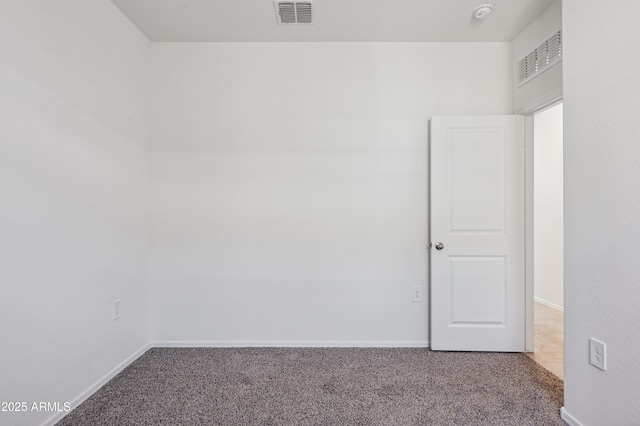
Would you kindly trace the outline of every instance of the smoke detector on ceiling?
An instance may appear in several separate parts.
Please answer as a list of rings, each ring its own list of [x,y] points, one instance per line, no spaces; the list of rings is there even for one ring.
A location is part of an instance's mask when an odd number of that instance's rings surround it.
[[[493,7],[493,4],[484,4],[477,6],[473,13],[473,15],[476,19],[483,20],[487,18],[492,11]]]
[[[314,1],[312,0],[296,1],[290,1],[274,0],[275,9],[277,17],[278,24],[313,24],[313,11]]]

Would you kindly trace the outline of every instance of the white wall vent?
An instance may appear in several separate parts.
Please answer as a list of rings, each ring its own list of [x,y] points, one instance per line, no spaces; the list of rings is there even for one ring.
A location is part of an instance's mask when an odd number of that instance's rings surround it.
[[[552,65],[558,62],[562,59],[562,35],[560,30],[541,45],[518,62],[518,87],[522,86],[541,73]]]
[[[276,0],[274,2],[277,18],[279,24],[313,24],[313,1],[308,0],[304,1],[286,1]]]

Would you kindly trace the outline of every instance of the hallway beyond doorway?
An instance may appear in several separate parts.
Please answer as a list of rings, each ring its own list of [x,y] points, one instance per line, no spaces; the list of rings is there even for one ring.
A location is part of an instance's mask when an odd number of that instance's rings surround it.
[[[563,312],[545,305],[536,301],[534,305],[534,352],[527,353],[525,354],[531,358],[539,364],[561,379],[563,379],[563,350],[564,324]]]

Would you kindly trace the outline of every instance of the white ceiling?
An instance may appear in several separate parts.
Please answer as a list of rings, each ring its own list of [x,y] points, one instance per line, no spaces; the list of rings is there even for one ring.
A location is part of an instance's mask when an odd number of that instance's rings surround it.
[[[273,0],[112,0],[133,23],[152,41],[195,42],[319,41],[505,41],[510,41],[524,28],[557,0],[493,0],[485,1],[494,4],[493,13],[484,21],[475,20],[472,16],[473,10],[484,0],[315,0],[315,25],[277,25]]]

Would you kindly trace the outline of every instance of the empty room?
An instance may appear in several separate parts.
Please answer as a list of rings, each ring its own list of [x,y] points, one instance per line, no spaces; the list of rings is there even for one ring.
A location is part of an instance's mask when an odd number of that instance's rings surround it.
[[[0,425],[320,425],[631,425],[640,423],[640,261],[640,119],[640,25],[640,3],[633,0],[503,0],[483,1],[389,0],[1,0],[0,17]],[[538,314],[543,307],[561,320],[557,324]],[[554,113],[554,135],[542,126]],[[538,211],[554,211],[553,225]]]

